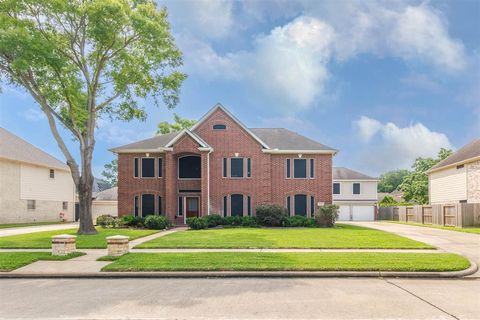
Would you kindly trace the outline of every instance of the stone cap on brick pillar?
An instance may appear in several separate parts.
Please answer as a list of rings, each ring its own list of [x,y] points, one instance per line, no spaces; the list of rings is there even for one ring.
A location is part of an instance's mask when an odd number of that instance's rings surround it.
[[[75,241],[76,237],[75,235],[66,234],[63,234],[59,235],[55,235],[50,238],[52,238],[52,242],[71,242]]]
[[[106,239],[108,243],[113,242],[126,242],[130,239],[129,238],[128,236],[119,235],[116,235],[112,236],[106,237]]]

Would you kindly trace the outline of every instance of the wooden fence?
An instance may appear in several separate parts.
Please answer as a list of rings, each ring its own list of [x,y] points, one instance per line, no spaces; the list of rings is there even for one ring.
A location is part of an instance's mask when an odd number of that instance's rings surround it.
[[[480,226],[480,203],[458,203],[456,204],[444,204],[426,205],[383,207],[379,208],[378,215],[378,220],[389,220],[424,224],[428,224],[459,227]]]

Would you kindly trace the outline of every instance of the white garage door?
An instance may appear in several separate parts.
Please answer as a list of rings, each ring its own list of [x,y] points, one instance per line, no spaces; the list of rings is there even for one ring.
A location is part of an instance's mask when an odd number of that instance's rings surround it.
[[[352,207],[353,217],[353,221],[373,221],[374,219],[374,207],[372,206],[354,206]]]
[[[349,221],[350,219],[350,206],[339,206],[339,208],[338,215],[339,213],[338,221]]]

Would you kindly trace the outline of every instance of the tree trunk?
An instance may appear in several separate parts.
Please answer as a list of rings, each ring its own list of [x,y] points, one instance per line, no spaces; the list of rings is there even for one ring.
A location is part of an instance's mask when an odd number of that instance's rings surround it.
[[[93,179],[93,175],[91,171],[91,157],[87,149],[81,150],[82,154],[82,171],[77,188],[78,195],[79,199],[79,207],[80,211],[79,222],[79,227],[78,234],[96,234],[97,232],[95,228],[93,223],[92,212],[92,199]],[[85,150],[87,154],[84,154]]]

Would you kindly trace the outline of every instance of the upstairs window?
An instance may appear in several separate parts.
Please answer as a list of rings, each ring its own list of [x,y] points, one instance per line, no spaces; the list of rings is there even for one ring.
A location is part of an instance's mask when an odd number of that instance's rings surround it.
[[[141,169],[142,174],[142,178],[151,178],[155,177],[155,158],[142,158]]]
[[[231,161],[231,168],[230,173],[232,178],[240,178],[244,177],[243,163],[243,158],[232,158]]]
[[[134,177],[137,178],[139,177],[139,163],[138,158],[134,158]]]
[[[226,130],[226,125],[224,124],[214,124],[213,127],[214,130]]]
[[[291,178],[291,170],[290,165],[291,161],[290,159],[286,159],[286,174],[287,178]]]
[[[294,178],[306,178],[307,176],[307,163],[306,159],[294,159]]]
[[[224,178],[228,177],[227,176],[227,158],[223,158],[223,173],[222,173]]]
[[[314,178],[315,176],[315,170],[314,159],[312,159],[314,158],[310,159],[310,178]]]
[[[186,156],[179,158],[179,178],[182,179],[200,179],[201,177],[201,158],[198,156]]]
[[[160,179],[163,175],[163,160],[162,158],[158,158],[158,176]]]
[[[333,183],[333,194],[340,194],[340,183]]]
[[[249,157],[247,160],[247,177],[251,177],[251,160]]]
[[[49,177],[53,179],[54,177],[55,179],[55,170],[54,169],[50,169],[49,172]]]
[[[353,194],[360,194],[361,189],[360,188],[360,183],[353,183]]]

